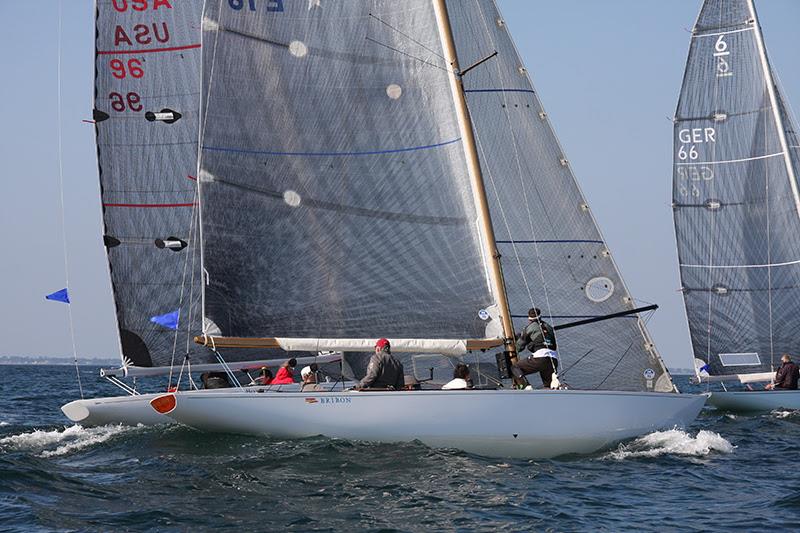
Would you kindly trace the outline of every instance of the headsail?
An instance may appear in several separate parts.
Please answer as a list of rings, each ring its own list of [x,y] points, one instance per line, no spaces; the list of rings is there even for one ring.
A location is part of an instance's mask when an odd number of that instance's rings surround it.
[[[463,79],[477,142],[511,310],[518,332],[527,322],[527,310],[534,305],[541,308],[547,321],[557,324],[631,309],[635,306],[611,257],[510,36],[507,26],[494,2],[481,0],[449,0],[448,8],[462,68],[471,65],[497,51],[497,55],[467,73]],[[558,340],[562,371],[566,369],[565,381],[577,388],[672,391],[672,383],[641,320],[634,315],[559,331]]]
[[[790,118],[768,61],[752,0],[706,0],[694,27],[682,90],[675,117],[674,144],[673,207],[683,292],[695,357],[705,363],[711,376],[768,372],[777,364],[782,352],[797,353],[800,322],[800,198],[795,171],[798,163],[797,130]]]
[[[169,366],[176,349],[179,362],[186,350],[187,327],[191,318],[199,325],[199,255],[196,248],[196,169],[200,71],[200,34],[201,0],[137,2],[114,0],[97,2],[96,25],[95,112],[98,157],[103,208],[104,232],[120,336],[123,365],[148,366]],[[180,316],[179,332],[152,322],[150,318],[178,311]],[[202,361],[208,351],[193,344],[188,349]]]
[[[210,327],[227,337],[270,337],[313,340],[301,344],[327,350],[325,339],[372,339],[384,337],[431,341],[430,347],[450,344],[452,340],[498,338],[500,332],[467,169],[432,4],[426,0],[404,2],[345,0],[333,2],[207,2],[203,22],[203,90],[200,173],[203,262],[208,275],[203,308]]]

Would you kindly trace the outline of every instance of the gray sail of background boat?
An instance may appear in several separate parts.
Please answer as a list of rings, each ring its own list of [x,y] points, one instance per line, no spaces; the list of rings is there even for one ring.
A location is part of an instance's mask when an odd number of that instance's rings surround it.
[[[704,379],[770,380],[783,352],[798,355],[800,322],[800,200],[796,172],[800,158],[800,145],[796,128],[767,55],[753,0],[706,0],[693,29],[682,89],[675,117],[674,140],[673,207],[683,294],[697,369]]]

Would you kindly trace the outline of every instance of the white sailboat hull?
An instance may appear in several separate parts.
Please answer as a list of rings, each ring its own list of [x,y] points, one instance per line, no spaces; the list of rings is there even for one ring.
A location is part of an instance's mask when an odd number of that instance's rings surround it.
[[[800,390],[788,391],[734,391],[709,393],[707,403],[719,409],[737,412],[766,412],[778,409],[800,409]]]
[[[77,400],[67,403],[61,407],[62,412],[72,421],[85,427],[112,424],[135,425],[141,424],[146,425],[167,424],[174,423],[174,420],[153,410],[148,402],[163,393],[130,395],[112,397],[105,397]]]
[[[489,457],[547,458],[568,454],[587,454],[606,448],[618,442],[657,430],[687,425],[693,421],[705,403],[705,396],[680,394],[574,391],[454,391],[302,393],[261,393],[246,390],[210,395],[194,392],[174,393],[174,408],[168,400],[160,409],[177,422],[205,431],[294,438],[322,435],[330,437],[378,442],[399,442],[416,440],[433,447],[454,448]]]
[[[86,427],[114,424],[131,425],[144,425],[173,424],[174,420],[155,411],[150,405],[150,401],[164,393],[152,393],[150,394],[129,395],[83,399],[70,402],[61,407],[62,412],[72,421]],[[299,391],[299,384],[271,386],[268,390],[277,391]],[[194,392],[198,394],[208,395],[229,392],[224,389],[204,389]]]

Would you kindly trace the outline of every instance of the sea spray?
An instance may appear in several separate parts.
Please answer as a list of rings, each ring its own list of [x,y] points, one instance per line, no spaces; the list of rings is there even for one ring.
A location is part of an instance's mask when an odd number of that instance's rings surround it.
[[[35,430],[31,432],[22,433],[0,438],[0,451],[21,451],[38,452],[40,457],[48,457],[64,455],[108,440],[118,434],[136,429],[129,426],[111,425],[86,428],[79,425],[72,425],[60,430]]]
[[[666,431],[659,431],[646,435],[626,444],[620,444],[617,450],[608,453],[603,457],[608,459],[621,460],[631,458],[654,457],[665,455],[700,457],[706,456],[716,453],[731,454],[736,447],[719,434],[711,431],[701,430],[694,437],[682,430],[674,429]]]

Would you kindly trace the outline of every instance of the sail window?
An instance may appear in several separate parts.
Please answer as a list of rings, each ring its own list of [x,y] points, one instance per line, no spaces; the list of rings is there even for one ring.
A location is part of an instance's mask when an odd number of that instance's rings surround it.
[[[746,353],[720,353],[718,354],[721,364],[726,367],[735,366],[759,366],[761,363],[759,354],[755,352],[750,352]]]
[[[295,40],[289,43],[289,52],[294,56],[300,58],[306,56],[308,52],[307,46],[303,42]]]
[[[394,84],[389,84],[386,89],[386,94],[390,99],[397,100],[401,97],[402,93],[402,89],[400,85]]]
[[[591,279],[587,282],[584,290],[588,299],[596,303],[600,303],[610,298],[614,291],[614,284],[612,280],[606,277],[596,277]]]
[[[284,198],[285,203],[292,207],[298,207],[301,202],[301,198],[299,194],[295,191],[291,190],[286,190],[283,195],[283,200]]]

